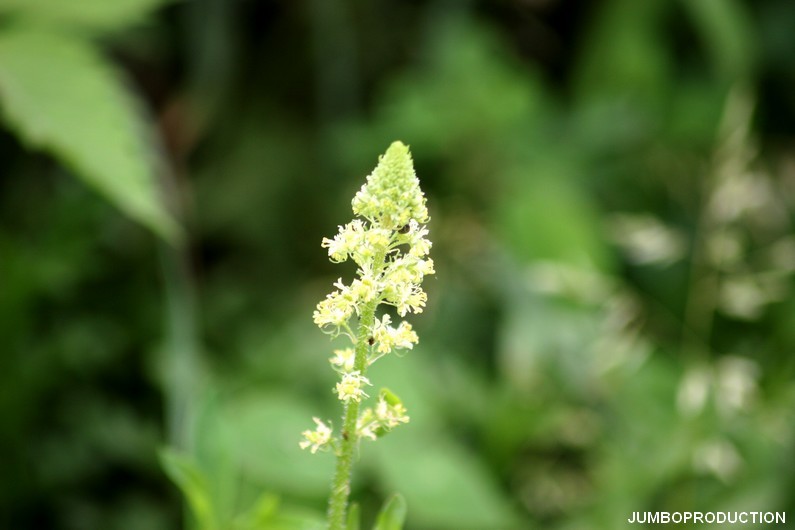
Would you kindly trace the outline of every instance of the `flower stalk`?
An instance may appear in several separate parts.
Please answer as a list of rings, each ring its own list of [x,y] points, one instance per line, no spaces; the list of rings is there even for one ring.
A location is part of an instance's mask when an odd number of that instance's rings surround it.
[[[351,259],[358,265],[357,276],[348,286],[340,279],[333,285],[338,288],[319,303],[313,315],[315,323],[334,338],[344,336],[352,343],[352,347],[335,351],[330,363],[341,377],[333,390],[343,405],[342,429],[338,436],[321,420],[314,418],[316,429],[304,431],[300,446],[313,452],[332,449],[337,457],[328,510],[328,521],[330,530],[342,530],[345,526],[354,458],[362,438],[376,440],[398,425],[410,421],[399,398],[387,389],[380,389],[374,406],[362,408],[370,381],[365,375],[369,366],[392,351],[412,349],[419,339],[409,323],[403,320],[394,328],[390,314],[385,313],[379,318],[377,311],[381,304],[393,306],[400,317],[423,311],[427,297],[420,285],[425,275],[434,274],[433,262],[428,256],[431,246],[425,224],[429,220],[424,196],[419,186],[408,148],[400,142],[394,142],[380,159],[378,164],[352,202],[352,209],[357,218],[342,227],[333,239],[324,238],[321,245],[328,250],[331,261],[337,263]]]

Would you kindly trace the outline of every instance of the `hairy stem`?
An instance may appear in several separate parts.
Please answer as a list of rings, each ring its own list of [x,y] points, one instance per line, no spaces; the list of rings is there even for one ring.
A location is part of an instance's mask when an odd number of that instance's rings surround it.
[[[350,400],[345,406],[342,435],[330,497],[328,511],[329,530],[340,530],[344,528],[350,488],[354,451],[358,443],[357,423],[360,405],[358,401]],[[354,369],[364,376],[367,365],[368,342],[370,330],[373,328],[377,299],[366,304],[361,313],[355,347],[355,356]]]

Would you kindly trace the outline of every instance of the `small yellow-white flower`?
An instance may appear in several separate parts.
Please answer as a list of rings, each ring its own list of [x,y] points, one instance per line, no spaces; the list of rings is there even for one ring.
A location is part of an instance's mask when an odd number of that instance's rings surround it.
[[[312,417],[317,426],[315,430],[307,430],[302,433],[305,439],[298,444],[303,449],[310,447],[310,451],[314,454],[320,449],[324,449],[326,445],[330,442],[332,431],[326,424],[316,417]]]
[[[367,407],[360,415],[357,421],[357,431],[360,438],[366,437],[374,441],[377,439],[376,429],[377,431],[379,424],[372,409]]]
[[[352,372],[353,370],[355,359],[355,352],[353,348],[346,348],[344,349],[339,349],[334,351],[334,355],[330,360],[330,362],[335,369],[342,372]]]
[[[402,423],[408,423],[409,419],[406,408],[400,403],[390,404],[381,396],[375,408],[375,415],[381,425],[386,428],[390,429]]]
[[[354,371],[343,374],[342,380],[336,384],[335,390],[338,394],[338,398],[343,402],[347,402],[351,400],[359,402],[363,396],[368,397],[363,388],[364,385],[371,385],[370,381],[365,377],[361,375],[359,371]]]
[[[374,409],[370,408],[365,409],[361,414],[357,423],[357,431],[360,437],[365,437],[375,441],[379,435],[389,431],[400,424],[409,422],[409,418],[405,407],[400,403],[390,404],[383,396],[379,396],[378,401]]]
[[[377,317],[375,323],[373,330],[373,339],[377,344],[376,348],[377,352],[385,354],[390,352],[394,349],[412,349],[414,344],[418,343],[418,337],[408,322],[402,321],[397,328],[390,326],[391,320],[390,315],[386,314],[379,320]]]
[[[343,286],[341,290],[332,292],[323,300],[318,304],[313,316],[315,324],[325,330],[329,325],[332,329],[337,329],[346,323],[356,309],[356,297],[350,293],[350,289]]]

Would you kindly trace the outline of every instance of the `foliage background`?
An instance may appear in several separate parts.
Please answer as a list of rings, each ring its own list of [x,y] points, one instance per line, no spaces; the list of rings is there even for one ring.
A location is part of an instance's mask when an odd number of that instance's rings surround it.
[[[318,242],[350,218],[349,200],[392,139],[410,144],[429,203],[437,276],[429,282],[429,310],[413,321],[422,340],[418,349],[375,368],[371,379],[399,392],[413,421],[376,445],[364,445],[354,489],[366,521],[393,490],[408,498],[410,529],[615,528],[634,510],[778,510],[795,517],[793,311],[795,160],[795,4],[787,1],[554,0],[410,1],[129,0],[115,3],[2,0],[0,8],[0,349],[0,526],[6,528],[176,529],[183,520],[180,495],[159,466],[156,450],[167,444],[182,451],[186,487],[218,527],[272,528],[274,513],[306,526],[323,513],[332,459],[300,452],[297,440],[314,415],[336,419],[327,339],[311,323],[311,309],[345,270],[329,264]]]

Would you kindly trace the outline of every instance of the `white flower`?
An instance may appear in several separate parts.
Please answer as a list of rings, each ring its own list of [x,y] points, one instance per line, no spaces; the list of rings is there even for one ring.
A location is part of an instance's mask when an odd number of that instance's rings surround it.
[[[331,439],[331,429],[326,424],[316,417],[312,417],[317,426],[315,430],[307,430],[302,433],[305,439],[299,443],[300,449],[305,449],[311,447],[310,451],[314,454],[320,449],[324,449]]]
[[[330,362],[335,369],[344,372],[352,372],[353,370],[355,359],[355,351],[351,348],[346,348],[344,349],[339,349],[334,351],[334,355],[330,360]]]
[[[335,390],[340,400],[346,403],[351,400],[359,402],[363,396],[368,397],[363,388],[364,385],[371,385],[370,381],[357,370],[343,375],[342,380],[336,384]]]
[[[391,320],[390,315],[386,314],[380,320],[376,318],[375,324],[373,330],[373,337],[375,344],[377,342],[376,351],[385,354],[390,352],[394,349],[412,349],[414,344],[418,343],[418,337],[408,322],[404,321],[396,328],[390,326]]]
[[[383,397],[379,397],[379,400],[375,408],[375,414],[380,424],[385,428],[390,429],[402,423],[409,423],[409,417],[407,416],[405,407],[400,403],[390,405]]]
[[[365,437],[375,441],[377,438],[376,430],[379,426],[378,422],[375,417],[373,410],[370,408],[366,408],[360,415],[357,421],[357,430],[359,437]]]
[[[379,398],[375,408],[367,408],[361,414],[357,423],[357,431],[360,437],[365,437],[375,441],[378,436],[384,434],[400,424],[409,422],[409,418],[406,409],[401,403],[389,404],[382,394]]]

